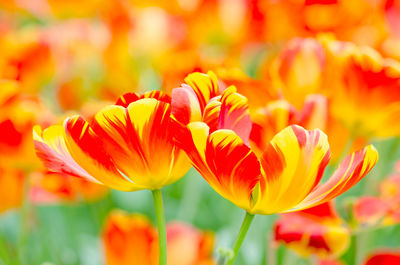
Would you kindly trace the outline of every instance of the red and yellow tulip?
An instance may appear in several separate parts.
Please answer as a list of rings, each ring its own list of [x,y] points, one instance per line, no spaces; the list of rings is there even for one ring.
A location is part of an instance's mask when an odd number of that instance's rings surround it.
[[[55,125],[43,130],[39,127],[35,127],[34,132],[35,148],[39,157],[50,170],[58,173],[76,176],[92,181],[97,182],[118,190],[129,191],[148,189],[152,190],[160,188],[176,181],[184,175],[189,167],[186,155],[173,143],[173,133],[170,101],[170,97],[160,92],[154,91],[141,96],[133,93],[122,96],[115,105],[108,106],[97,113],[91,121],[86,121],[82,117],[76,116],[66,119],[63,125]]]
[[[367,174],[377,162],[378,156],[377,152],[373,146],[368,146],[346,157],[326,183],[318,186],[330,157],[329,145],[325,134],[319,130],[308,131],[299,126],[290,126],[275,135],[261,156],[257,156],[233,130],[225,129],[220,129],[210,133],[210,128],[206,123],[200,122],[189,123],[176,138],[180,146],[186,151],[194,166],[214,189],[224,197],[249,213],[258,214],[271,214],[305,209],[328,201],[338,196],[353,186]]]

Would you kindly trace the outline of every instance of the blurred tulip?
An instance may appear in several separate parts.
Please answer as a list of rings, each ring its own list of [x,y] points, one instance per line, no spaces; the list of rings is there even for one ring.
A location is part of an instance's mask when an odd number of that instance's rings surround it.
[[[390,208],[390,204],[380,198],[374,197],[367,196],[359,198],[355,203],[354,206],[354,216],[357,221],[361,224],[366,225],[374,225],[382,221],[387,212]]]
[[[36,157],[32,148],[33,144],[31,135],[34,124],[37,123],[43,125],[49,124],[54,118],[47,108],[41,103],[37,97],[33,96],[29,96],[22,93],[19,83],[9,80],[0,80],[0,156],[0,164],[12,168],[17,168],[20,170],[31,170],[39,167],[39,162]]]
[[[122,264],[153,265],[157,264],[157,234],[151,223],[146,217],[139,215],[127,215],[126,213],[119,211],[113,211],[107,220],[103,232],[103,237],[105,248],[106,264],[111,265]]]
[[[148,219],[140,215],[129,215],[121,211],[113,211],[107,219],[103,234],[103,238],[105,246],[106,261],[106,265],[121,264],[153,265],[158,264],[157,247],[157,233]],[[200,231],[184,223],[169,223],[167,227],[168,260],[167,264],[174,265],[209,265],[214,264],[212,257],[212,252],[214,241],[213,236],[209,233]]]
[[[399,116],[400,78],[400,64],[395,61],[383,58],[375,51],[369,48],[362,48],[354,46],[349,43],[328,42],[327,47],[329,55],[333,62],[328,66],[332,68],[329,72],[329,77],[327,81],[327,85],[331,94],[332,113],[355,135],[369,138],[374,137],[378,137],[382,138],[387,137],[397,136],[400,130],[397,126],[393,125],[393,121]],[[370,102],[366,106],[365,102]]]
[[[350,239],[350,230],[344,226],[342,221],[336,212],[332,201],[331,203],[325,203],[315,207],[294,213],[283,214],[275,224],[274,232],[276,241],[284,244],[298,253],[303,256],[316,255],[321,258],[331,257],[337,257],[345,251],[349,245]]]
[[[357,221],[362,224],[371,225],[389,225],[396,224],[400,222],[400,174],[395,174],[382,181],[380,188],[380,192],[379,196],[375,197],[371,196],[365,196],[360,198],[355,202],[354,207],[354,215]]]
[[[109,189],[101,185],[78,178],[69,177],[60,175],[60,174],[48,172],[37,172],[32,174],[31,178],[30,197],[31,201],[36,204],[52,204],[62,202],[89,201],[95,201],[105,196],[109,190]]]
[[[323,71],[325,70],[326,58],[324,47],[322,44],[315,39],[307,38],[305,39],[297,38],[290,41],[281,52],[268,70],[273,79],[277,81],[277,85],[282,91],[284,98],[293,104],[298,108],[301,108],[308,94],[321,93],[323,90]]]
[[[0,78],[18,81],[21,89],[25,92],[31,93],[33,94],[37,92],[45,85],[49,83],[54,72],[54,64],[53,59],[49,45],[46,41],[42,40],[38,30],[32,30],[24,32],[12,32],[1,35],[0,42],[0,46],[1,50],[0,55]]]

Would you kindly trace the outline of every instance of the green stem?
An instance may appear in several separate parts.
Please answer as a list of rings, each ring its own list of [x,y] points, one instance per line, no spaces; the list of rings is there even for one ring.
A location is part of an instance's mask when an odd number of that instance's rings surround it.
[[[29,198],[30,180],[28,174],[26,174],[23,185],[22,204],[20,208],[20,232],[18,242],[18,255],[20,263],[22,265],[28,264],[27,255],[27,245],[29,234],[29,219],[30,203]]]
[[[247,211],[246,214],[242,224],[240,230],[233,248],[233,255],[231,259],[227,262],[227,265],[231,265],[233,264],[236,257],[241,246],[246,235],[254,217],[255,216],[249,213]]]
[[[159,265],[166,265],[167,263],[167,246],[166,229],[164,213],[163,206],[161,190],[159,189],[155,189],[157,190],[152,190],[153,199],[156,212],[156,216],[158,228],[159,240]]]

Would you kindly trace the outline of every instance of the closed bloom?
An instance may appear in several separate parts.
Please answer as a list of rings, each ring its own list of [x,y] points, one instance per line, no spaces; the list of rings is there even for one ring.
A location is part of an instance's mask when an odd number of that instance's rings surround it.
[[[118,190],[129,191],[146,189],[155,190],[176,181],[184,175],[190,166],[186,156],[175,144],[172,137],[174,133],[172,123],[170,97],[158,91],[154,91],[140,96],[136,94],[126,94],[119,99],[116,104],[106,107],[97,113],[91,121],[87,121],[79,116],[70,117],[65,120],[63,125],[55,125],[43,130],[39,127],[34,127],[34,138],[37,155],[51,171],[63,174],[76,176],[105,185]]]
[[[142,215],[134,214],[130,215],[122,211],[113,211],[107,219],[103,232],[103,240],[105,247],[106,265],[122,264],[145,265],[153,265],[158,264],[158,247],[156,243],[158,236],[156,230],[148,219]],[[212,257],[212,251],[214,243],[213,235],[206,232],[200,231],[189,225],[182,223],[175,222],[167,225],[167,243],[168,259],[167,264],[174,265],[210,265],[214,264]]]
[[[293,213],[283,214],[280,219],[276,222],[274,232],[276,241],[284,244],[298,253],[303,256],[308,256],[312,254],[319,256],[320,258],[333,257],[342,254],[348,247],[350,239],[350,232],[348,228],[344,226],[341,220],[335,210],[333,203],[325,203],[318,206],[305,210]]]
[[[326,202],[340,195],[352,187],[370,171],[377,161],[378,157],[376,149],[371,145],[349,155],[343,160],[331,177],[326,183],[318,185],[330,158],[330,151],[326,135],[318,129],[310,131],[296,125],[289,126],[273,137],[261,156],[257,157],[253,150],[231,129],[220,129],[210,132],[210,128],[205,122],[194,122],[181,129],[176,139],[181,147],[186,151],[194,166],[211,186],[221,195],[249,213],[254,214],[270,214],[294,211],[309,208]]]

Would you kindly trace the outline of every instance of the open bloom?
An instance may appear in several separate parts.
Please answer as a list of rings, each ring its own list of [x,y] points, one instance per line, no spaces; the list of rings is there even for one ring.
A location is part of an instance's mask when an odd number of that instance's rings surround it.
[[[310,131],[296,125],[285,128],[274,137],[259,158],[232,129],[218,129],[210,134],[210,128],[205,122],[194,122],[182,128],[176,138],[177,142],[186,152],[191,159],[194,166],[211,186],[221,195],[249,213],[254,214],[270,214],[300,210],[324,203],[340,195],[352,187],[370,171],[377,161],[378,157],[376,149],[371,145],[347,156],[341,163],[328,181],[318,186],[330,158],[330,151],[326,135],[318,129]]]
[[[158,264],[158,257],[157,232],[151,223],[146,217],[136,214],[130,215],[121,211],[113,211],[107,219],[103,232],[103,239],[105,247],[106,265],[124,264],[143,265],[154,265]],[[167,263],[173,265],[210,265],[214,264],[212,257],[212,251],[214,243],[213,235],[207,232],[200,231],[186,224],[174,222],[167,225],[167,245],[168,259]]]
[[[283,214],[280,219],[276,222],[274,232],[275,236],[275,240],[298,252],[300,255],[307,256],[314,254],[322,258],[337,256],[343,253],[348,247],[350,239],[350,231],[347,227],[343,226],[342,221],[335,210],[333,202],[328,202],[318,206],[298,212]]]
[[[330,159],[330,150],[326,134],[318,129],[310,131],[296,125],[287,127],[275,135],[261,152],[249,147],[249,139],[252,126],[246,98],[237,92],[234,85],[220,92],[216,76],[196,73],[186,80],[188,84],[174,90],[172,94],[172,106],[174,114],[178,121],[175,139],[177,143],[188,155],[194,166],[211,186],[224,197],[252,214],[270,214],[304,209],[317,205],[335,198],[353,186],[370,171],[377,161],[378,157],[377,152],[373,146],[369,146],[346,157],[335,172],[329,181],[322,185],[317,186]]]
[[[158,91],[154,91],[140,96],[136,94],[126,94],[119,99],[116,104],[104,108],[95,115],[92,121],[87,121],[78,116],[68,118],[64,121],[64,125],[55,125],[43,130],[39,127],[34,127],[34,138],[37,154],[50,170],[58,173],[76,176],[100,183],[115,189],[125,191],[130,191],[146,189],[157,189],[176,181],[186,173],[190,165],[184,152],[177,148],[173,140],[173,131],[170,101],[170,97]]]

